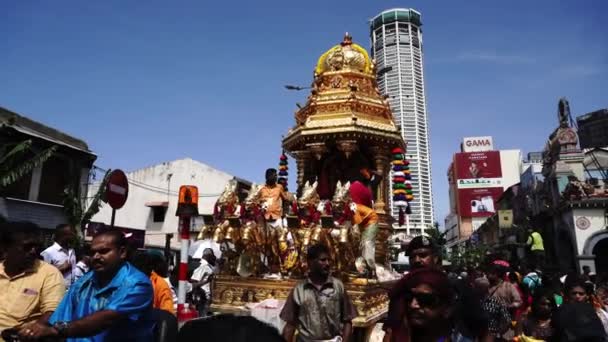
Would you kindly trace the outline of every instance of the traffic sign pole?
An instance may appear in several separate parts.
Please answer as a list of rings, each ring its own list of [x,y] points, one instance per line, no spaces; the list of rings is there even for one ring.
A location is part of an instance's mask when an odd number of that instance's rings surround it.
[[[111,221],[110,226],[114,228],[115,220],[116,209],[112,209],[111,217]]]
[[[114,228],[115,222],[116,210],[122,208],[127,200],[128,194],[128,180],[125,173],[121,170],[118,169],[111,172],[109,176],[108,182],[106,186],[105,193],[106,200],[112,209],[111,220],[110,226]]]

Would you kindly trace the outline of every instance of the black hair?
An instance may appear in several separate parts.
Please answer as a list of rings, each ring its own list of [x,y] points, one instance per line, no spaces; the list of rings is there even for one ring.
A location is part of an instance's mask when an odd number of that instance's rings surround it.
[[[268,342],[283,342],[285,341],[275,328],[250,316],[238,316],[223,314],[188,321],[179,331],[177,341],[184,342],[197,341],[222,341],[245,342],[263,341]]]
[[[451,285],[456,293],[457,298],[454,304],[453,323],[461,333],[464,336],[472,338],[482,335],[488,329],[489,319],[488,313],[482,307],[483,296],[477,288],[473,287],[464,280],[454,280]]]
[[[75,250],[77,260],[79,261],[83,259],[82,258],[86,256],[90,256],[90,246],[85,244]]]
[[[4,232],[2,235],[2,243],[7,246],[19,240],[18,237],[31,236],[40,236],[41,232],[40,227],[34,223],[27,221],[21,221],[19,222],[7,222],[3,223]]]
[[[165,278],[169,276],[169,269],[168,264],[165,258],[162,254],[153,252],[152,253],[148,252],[149,256],[150,265],[151,265],[153,271],[162,277]]]
[[[309,247],[307,251],[307,260],[314,260],[320,257],[320,255],[324,253],[328,255],[330,254],[330,250],[329,249],[326,245],[319,243],[320,244],[315,244]]]
[[[535,292],[535,293],[533,297],[532,306],[532,314],[534,314],[537,307],[541,299],[544,298],[548,299],[550,303],[551,311],[556,311],[558,307],[554,295],[550,289],[542,288]]]
[[[273,168],[270,168],[266,170],[265,175],[266,178],[270,177],[272,175],[277,174],[277,170]]]
[[[140,250],[136,251],[131,260],[131,263],[144,274],[149,277],[153,269],[152,260],[149,253]]]
[[[94,239],[100,236],[109,236],[113,238],[113,243],[114,241],[115,246],[119,248],[123,247],[127,248],[128,244],[127,240],[122,231],[115,229],[109,228],[107,229],[102,230],[95,234]]]
[[[503,279],[508,270],[508,268],[504,266],[491,263],[493,264],[489,265],[488,270],[491,273],[496,274],[499,278]]]
[[[567,275],[564,285],[566,297],[569,293],[573,288],[577,287],[579,287],[583,288],[589,295],[588,287],[586,283],[586,280],[580,276],[576,273],[572,273]]]
[[[215,256],[212,248],[205,248],[202,253],[202,255],[203,257],[208,256]]]

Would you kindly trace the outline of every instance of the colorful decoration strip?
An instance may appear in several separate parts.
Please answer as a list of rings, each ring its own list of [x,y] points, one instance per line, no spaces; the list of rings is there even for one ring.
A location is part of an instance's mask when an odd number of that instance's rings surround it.
[[[401,227],[405,222],[405,215],[411,214],[411,208],[409,204],[414,198],[413,195],[411,180],[411,172],[409,168],[409,161],[405,159],[405,150],[399,147],[397,147],[391,150],[393,159],[392,164],[393,176],[392,181],[393,179],[393,202],[399,209],[398,223]]]
[[[278,172],[278,183],[282,185],[287,192],[288,186],[288,160],[286,154],[283,152],[280,157]]]

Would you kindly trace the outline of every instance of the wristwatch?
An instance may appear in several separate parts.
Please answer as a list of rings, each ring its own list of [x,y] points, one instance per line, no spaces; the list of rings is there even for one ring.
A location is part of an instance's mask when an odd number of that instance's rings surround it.
[[[59,337],[63,338],[67,337],[67,330],[69,326],[69,323],[64,321],[57,321],[53,326],[54,329],[57,330]]]

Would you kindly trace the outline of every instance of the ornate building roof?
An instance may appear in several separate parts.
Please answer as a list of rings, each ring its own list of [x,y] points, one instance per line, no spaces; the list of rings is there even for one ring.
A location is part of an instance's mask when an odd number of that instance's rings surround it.
[[[296,125],[288,133],[283,142],[284,147],[289,151],[299,149],[310,143],[321,142],[333,137],[366,140],[372,139],[377,141],[397,145],[403,145],[401,136],[393,121],[392,114],[388,103],[377,87],[375,65],[364,48],[352,42],[352,37],[347,33],[342,42],[321,55],[316,66],[311,93],[308,97],[306,104],[295,113]]]

